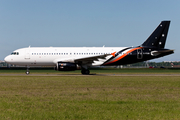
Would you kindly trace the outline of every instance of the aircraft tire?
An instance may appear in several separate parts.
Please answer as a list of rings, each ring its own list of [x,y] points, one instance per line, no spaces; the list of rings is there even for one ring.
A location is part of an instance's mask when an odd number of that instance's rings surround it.
[[[83,69],[82,71],[81,69],[81,73],[84,75],[89,75],[90,73],[91,72],[87,69]]]
[[[31,73],[28,71],[26,71],[26,75],[29,75]]]

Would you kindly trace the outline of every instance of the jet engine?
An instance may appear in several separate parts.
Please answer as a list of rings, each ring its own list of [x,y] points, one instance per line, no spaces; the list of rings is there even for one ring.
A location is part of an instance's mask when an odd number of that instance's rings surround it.
[[[77,70],[77,64],[68,62],[58,62],[56,68],[55,66],[55,70],[60,71],[72,71]]]

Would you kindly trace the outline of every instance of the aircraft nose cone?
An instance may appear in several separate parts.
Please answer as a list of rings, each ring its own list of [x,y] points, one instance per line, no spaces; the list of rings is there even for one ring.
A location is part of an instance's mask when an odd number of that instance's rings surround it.
[[[4,61],[7,63],[9,63],[11,60],[9,56],[8,56],[4,58]]]

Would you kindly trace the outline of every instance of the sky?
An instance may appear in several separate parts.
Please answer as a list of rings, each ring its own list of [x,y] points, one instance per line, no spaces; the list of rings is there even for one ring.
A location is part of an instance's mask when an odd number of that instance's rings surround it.
[[[142,44],[149,36],[159,24],[162,20],[170,20],[171,22],[165,48],[176,50],[174,54],[150,61],[160,62],[163,61],[180,61],[180,42],[179,38],[180,34],[180,17],[179,13],[180,9],[180,0],[175,0],[171,1],[167,0],[151,0],[147,1],[141,0],[137,1],[131,0],[0,0],[0,60],[4,60],[5,56],[9,55],[13,51],[17,49],[31,46],[32,47],[51,47],[49,46],[58,47],[101,47],[105,45],[107,47],[121,47],[138,46]]]

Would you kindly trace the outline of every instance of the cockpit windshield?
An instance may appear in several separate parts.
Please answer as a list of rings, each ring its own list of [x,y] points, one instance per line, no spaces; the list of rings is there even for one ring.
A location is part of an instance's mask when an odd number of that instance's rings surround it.
[[[19,55],[19,52],[12,52],[11,55]]]

